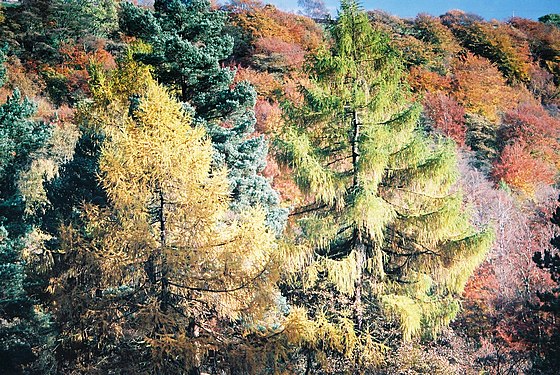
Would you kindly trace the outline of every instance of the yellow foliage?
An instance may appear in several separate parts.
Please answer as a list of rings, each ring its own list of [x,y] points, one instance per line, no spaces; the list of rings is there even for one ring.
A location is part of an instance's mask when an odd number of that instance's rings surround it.
[[[162,86],[156,83],[145,68],[129,62],[108,77],[102,72],[94,73],[94,100],[80,109],[79,118],[92,129],[104,135],[99,162],[101,184],[106,192],[110,203],[106,209],[91,205],[85,207],[87,246],[96,258],[101,272],[99,288],[107,294],[116,287],[129,285],[142,288],[151,302],[140,304],[138,312],[131,317],[144,333],[154,356],[153,366],[162,366],[166,358],[183,357],[186,364],[202,357],[220,332],[215,326],[218,320],[228,324],[257,328],[261,319],[272,316],[278,294],[276,283],[280,275],[275,237],[265,224],[265,213],[258,206],[240,214],[230,213],[229,186],[225,170],[211,169],[213,149],[202,127],[192,127],[190,117]],[[187,331],[185,327],[193,322],[204,334]]]

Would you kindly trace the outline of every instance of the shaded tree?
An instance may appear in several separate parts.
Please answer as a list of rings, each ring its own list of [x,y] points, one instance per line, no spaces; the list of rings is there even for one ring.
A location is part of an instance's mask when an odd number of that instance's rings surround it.
[[[539,17],[538,19],[540,22],[553,25],[559,28],[560,28],[560,14],[555,14],[551,13],[553,14],[548,14],[544,16]]]
[[[540,305],[538,309],[544,312],[545,323],[544,328],[548,336],[542,346],[535,365],[535,369],[540,373],[551,374],[558,368],[560,355],[559,351],[560,345],[560,327],[558,323],[558,319],[560,312],[560,256],[558,252],[560,248],[560,236],[556,235],[550,240],[551,247],[534,253],[533,260],[539,268],[548,272],[554,284],[550,289],[538,292],[538,296],[540,300]],[[557,206],[552,216],[551,221],[556,227],[560,226],[560,207]]]

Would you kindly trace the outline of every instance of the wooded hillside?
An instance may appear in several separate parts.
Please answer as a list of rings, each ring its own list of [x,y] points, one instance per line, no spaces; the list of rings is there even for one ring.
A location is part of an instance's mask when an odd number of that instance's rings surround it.
[[[329,17],[321,0],[302,1],[306,15],[288,13],[256,0],[231,0],[224,5],[206,0],[156,0],[152,5],[121,1],[29,0],[0,4],[0,374],[557,374],[560,364],[560,190],[560,15],[544,15],[538,21],[514,17],[506,21],[487,20],[459,10],[404,19],[379,11],[367,11],[354,0],[343,0],[336,17]]]

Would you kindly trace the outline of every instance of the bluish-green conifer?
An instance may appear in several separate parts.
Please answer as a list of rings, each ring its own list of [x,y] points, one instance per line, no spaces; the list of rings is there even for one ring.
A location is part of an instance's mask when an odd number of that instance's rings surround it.
[[[204,125],[216,151],[214,161],[216,167],[227,167],[231,184],[232,208],[237,212],[259,204],[267,211],[267,224],[278,233],[282,232],[288,211],[280,207],[277,193],[272,189],[268,180],[259,174],[266,166],[267,144],[263,137],[252,137],[255,123],[254,107],[256,99],[255,90],[247,83],[234,84],[235,71],[221,65],[233,52],[233,38],[225,33],[226,13],[211,9],[209,0],[156,0],[153,12],[127,3],[123,4],[120,16],[120,29],[127,34],[138,37],[151,45],[151,51],[135,55],[140,61],[152,65],[159,80],[175,89],[178,97],[193,108],[195,124]]]
[[[37,280],[31,280],[26,260],[26,254],[33,251],[34,241],[34,226],[35,218],[26,211],[26,198],[21,193],[18,183],[20,175],[29,169],[33,153],[46,143],[50,135],[50,130],[42,123],[29,119],[35,113],[35,106],[27,99],[22,100],[19,91],[15,90],[5,103],[0,105],[0,289],[0,372],[8,374],[22,373],[23,369],[40,373],[49,373],[52,368],[48,349],[53,340],[51,325],[48,315],[43,312],[31,292]],[[0,83],[4,82],[5,70],[0,68]],[[4,59],[0,51],[0,62],[3,63]]]

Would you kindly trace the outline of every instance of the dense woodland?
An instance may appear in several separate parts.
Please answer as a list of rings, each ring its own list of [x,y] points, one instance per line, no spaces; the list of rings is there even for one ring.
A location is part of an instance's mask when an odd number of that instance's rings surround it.
[[[489,20],[458,10],[405,20],[380,11],[367,11],[353,0],[343,0],[336,17],[328,15],[321,0],[299,0],[306,14],[290,14],[256,0],[231,0],[224,5],[206,0],[157,0],[152,4],[107,0],[24,0],[0,5],[0,374],[557,374],[560,368],[560,184],[560,14],[543,15],[538,21],[514,17],[506,21]]]

